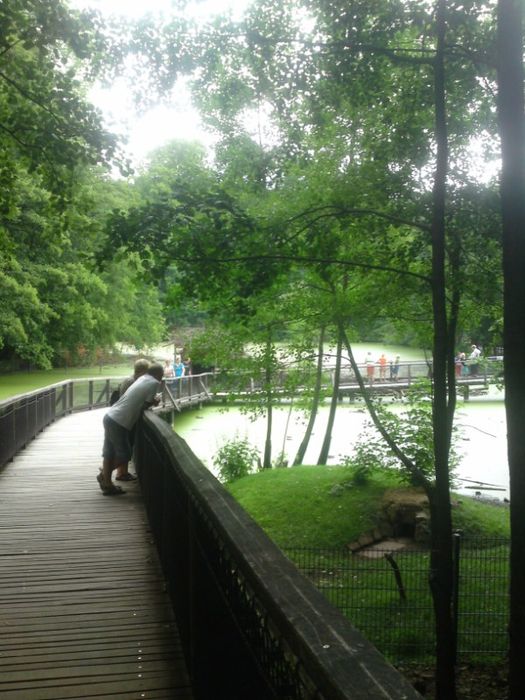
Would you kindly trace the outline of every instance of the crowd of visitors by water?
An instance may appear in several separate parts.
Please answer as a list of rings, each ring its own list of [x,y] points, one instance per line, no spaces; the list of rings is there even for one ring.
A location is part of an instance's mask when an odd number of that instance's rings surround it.
[[[368,351],[365,359],[366,373],[369,384],[373,384],[375,379],[375,371],[377,366],[379,369],[379,381],[386,382],[387,380],[387,366],[388,368],[388,379],[395,382],[398,378],[400,365],[400,355],[397,355],[389,360],[383,352],[378,359],[374,360],[371,352]]]

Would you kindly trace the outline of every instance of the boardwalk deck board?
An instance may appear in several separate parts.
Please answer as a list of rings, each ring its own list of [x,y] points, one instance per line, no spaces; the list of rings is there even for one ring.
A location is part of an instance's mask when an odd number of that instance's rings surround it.
[[[144,511],[138,483],[124,483],[125,496],[103,497],[96,481],[102,441],[102,411],[92,411],[63,418],[42,433],[0,472],[0,697],[4,700],[128,699],[132,698],[192,700],[192,693],[171,608]]]

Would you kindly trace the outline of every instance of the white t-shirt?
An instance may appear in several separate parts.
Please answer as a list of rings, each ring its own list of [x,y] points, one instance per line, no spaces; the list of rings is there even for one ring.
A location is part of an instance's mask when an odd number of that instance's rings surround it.
[[[471,354],[469,355],[469,359],[477,359],[481,354],[481,352],[479,348],[475,347],[474,349],[473,347]]]
[[[148,374],[144,374],[135,380],[133,384],[127,389],[125,393],[108,411],[107,415],[113,420],[129,430],[133,427],[140,415],[143,406],[145,402],[153,400],[155,396],[161,389],[161,382],[157,381],[154,377]]]

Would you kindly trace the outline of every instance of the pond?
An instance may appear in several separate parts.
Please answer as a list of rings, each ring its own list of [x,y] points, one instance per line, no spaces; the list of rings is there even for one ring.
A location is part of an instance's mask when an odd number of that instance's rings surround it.
[[[475,396],[468,402],[458,401],[456,424],[459,429],[457,448],[460,455],[460,464],[457,470],[457,483],[453,490],[471,495],[479,492],[485,497],[501,499],[509,497],[506,449],[506,434],[505,413],[502,393],[492,387],[486,396]],[[213,471],[213,455],[226,441],[236,437],[245,438],[263,454],[266,426],[265,418],[253,420],[237,407],[204,406],[201,410],[187,412],[176,416],[174,427],[177,433],[186,440],[197,456]],[[355,443],[369,417],[362,402],[351,403],[338,404],[328,464],[339,464],[344,456],[352,456]],[[293,461],[305,430],[306,420],[303,414],[284,406],[275,410],[274,424],[272,434],[273,460],[283,451],[289,463]],[[354,350],[357,362],[362,362],[369,349],[376,358],[384,351],[388,359],[400,353],[402,361],[423,359],[423,352],[403,347],[366,344],[357,346]],[[316,464],[321,446],[330,407],[325,403],[319,412],[304,464]]]

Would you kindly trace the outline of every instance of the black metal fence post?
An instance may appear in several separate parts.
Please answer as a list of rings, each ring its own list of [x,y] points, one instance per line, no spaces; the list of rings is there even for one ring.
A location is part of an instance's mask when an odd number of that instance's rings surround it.
[[[459,608],[459,590],[460,568],[461,535],[458,531],[453,534],[453,587],[452,606],[454,638],[454,658],[457,664],[458,646],[458,630]]]

